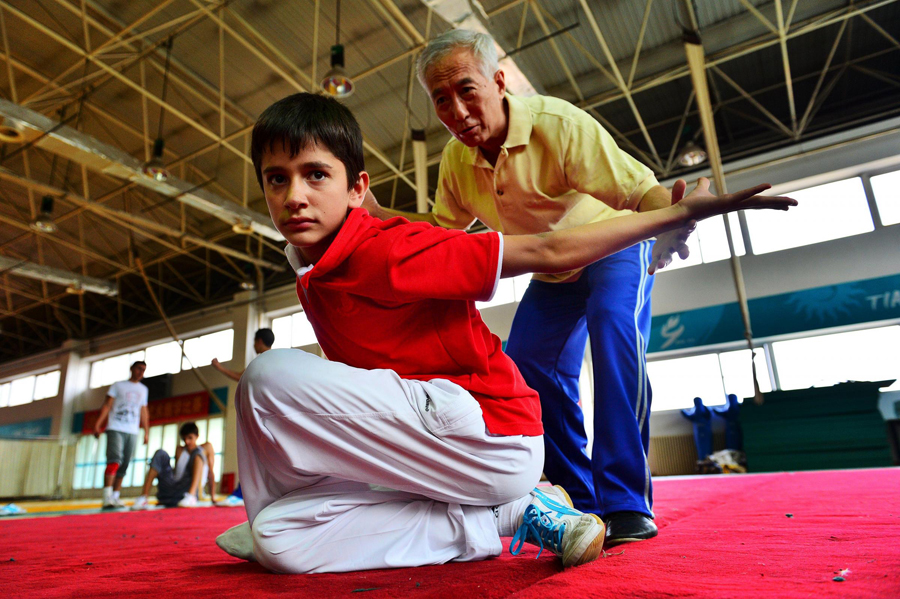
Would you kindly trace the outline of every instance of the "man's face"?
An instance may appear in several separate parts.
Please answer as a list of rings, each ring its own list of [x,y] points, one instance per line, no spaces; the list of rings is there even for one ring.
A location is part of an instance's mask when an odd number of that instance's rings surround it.
[[[426,71],[425,82],[438,117],[452,135],[468,147],[501,146],[505,140],[507,129],[507,118],[504,108],[505,79],[502,71],[498,71],[493,78],[486,77],[479,68],[479,63],[468,49],[458,49],[445,57]]]
[[[185,446],[189,451],[194,451],[192,450],[197,447],[198,435],[193,433],[189,433],[183,437],[183,439]]]
[[[290,244],[299,248],[301,254],[307,262],[314,263],[323,255],[340,229],[350,209],[360,206],[368,188],[368,175],[363,171],[354,187],[348,191],[346,171],[343,163],[328,150],[317,144],[303,149],[294,157],[287,151],[276,144],[275,151],[267,151],[263,156],[261,164],[264,191],[271,218],[277,229]]]
[[[132,367],[131,369],[132,379],[136,382],[142,380],[147,366],[140,364]]]
[[[258,354],[264,353],[265,351],[269,349],[260,339],[255,339],[253,347],[254,347],[254,351]]]

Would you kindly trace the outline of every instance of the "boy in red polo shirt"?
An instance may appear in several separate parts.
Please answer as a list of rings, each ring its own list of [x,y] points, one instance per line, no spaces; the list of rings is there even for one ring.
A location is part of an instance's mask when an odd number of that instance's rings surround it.
[[[701,218],[745,208],[787,208],[794,200],[754,196],[766,186],[719,198],[709,195],[707,180],[677,206],[558,232],[532,236],[472,235],[396,218],[382,222],[360,208],[370,180],[364,170],[361,131],[351,113],[334,99],[300,93],[272,104],[253,127],[252,158],[274,223],[287,240],[286,255],[297,276],[297,293],[328,361],[298,350],[271,350],[249,364],[236,393],[238,459],[249,522],[225,532],[216,542],[230,554],[258,561],[270,570],[291,573],[333,572],[477,560],[500,554],[502,536],[514,536],[510,549],[517,554],[525,541],[556,553],[566,567],[595,560],[602,548],[605,527],[597,516],[576,511],[561,487],[535,489],[544,463],[540,403],[482,320],[473,302],[491,298],[500,278],[531,272],[561,272],[579,268],[641,240]]]

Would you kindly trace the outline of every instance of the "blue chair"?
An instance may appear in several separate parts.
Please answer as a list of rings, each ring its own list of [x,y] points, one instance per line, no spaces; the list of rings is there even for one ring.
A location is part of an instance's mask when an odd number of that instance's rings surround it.
[[[712,453],[712,439],[711,412],[709,408],[704,405],[701,398],[695,396],[694,401],[694,408],[685,409],[681,410],[681,415],[693,423],[694,437],[699,460],[703,460]]]
[[[740,404],[735,394],[729,394],[725,405],[712,407],[713,413],[725,421],[725,435],[726,449],[743,451],[743,443],[742,432],[740,424]]]

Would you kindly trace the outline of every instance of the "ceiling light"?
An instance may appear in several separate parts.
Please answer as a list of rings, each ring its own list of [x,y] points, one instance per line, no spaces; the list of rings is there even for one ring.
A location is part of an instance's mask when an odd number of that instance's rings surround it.
[[[252,290],[256,289],[256,285],[251,281],[249,279],[242,281],[240,284],[240,288],[243,290]]]
[[[251,223],[244,221],[236,221],[232,226],[232,230],[235,234],[246,235],[251,235],[254,231]]]
[[[689,141],[684,147],[678,156],[677,161],[681,166],[690,167],[696,166],[706,161],[708,156],[706,151],[692,141]]]
[[[151,159],[143,165],[142,171],[144,174],[158,182],[164,182],[169,178],[169,173],[163,161],[164,140],[161,138],[157,138],[154,143],[153,155]]]
[[[42,197],[40,213],[30,224],[30,226],[34,231],[51,234],[57,232],[58,228],[52,218],[54,198],[48,195]]]
[[[326,93],[335,97],[342,98],[350,96],[354,90],[354,85],[351,79],[343,67],[344,60],[343,55],[344,50],[342,45],[334,45],[331,49],[331,61],[332,67],[325,75],[321,83],[321,87]]]
[[[24,131],[24,126],[19,122],[6,116],[0,125],[0,141],[8,143],[19,143],[23,142],[25,138]]]
[[[80,296],[85,294],[85,290],[83,286],[80,282],[74,282],[67,286],[65,290],[67,294],[75,295]]]
[[[336,5],[335,43],[331,48],[331,68],[325,75],[321,82],[321,86],[324,92],[332,96],[339,98],[345,98],[351,95],[355,89],[353,82],[347,73],[344,68],[344,48],[340,43],[340,0],[337,0]]]
[[[145,175],[160,183],[164,182],[169,178],[170,174],[163,161],[164,148],[163,127],[165,112],[164,108],[168,86],[168,79],[170,63],[170,56],[174,41],[174,35],[167,40],[166,47],[166,56],[163,77],[159,119],[158,120],[158,131],[154,144],[152,158],[144,164],[142,171]]]

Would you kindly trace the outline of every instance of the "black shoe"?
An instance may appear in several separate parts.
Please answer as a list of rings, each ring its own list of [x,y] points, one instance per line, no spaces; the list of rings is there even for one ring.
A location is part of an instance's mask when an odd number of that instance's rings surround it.
[[[607,518],[606,525],[605,547],[610,547],[620,544],[641,541],[655,537],[658,533],[658,529],[652,519],[639,512],[624,511],[611,513]]]

